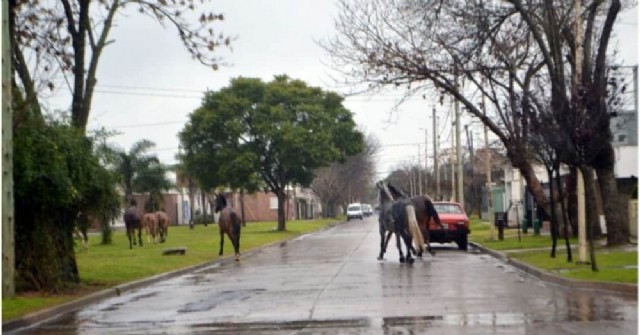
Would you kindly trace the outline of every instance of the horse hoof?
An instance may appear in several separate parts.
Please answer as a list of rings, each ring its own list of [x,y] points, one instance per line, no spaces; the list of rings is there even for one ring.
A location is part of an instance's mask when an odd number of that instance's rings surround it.
[[[413,258],[409,258],[408,260],[407,258],[407,263],[409,264],[413,264],[415,260]]]
[[[377,261],[378,259],[379,261],[384,259],[382,258],[384,257],[377,257]]]
[[[404,257],[400,257],[399,261],[401,262],[399,263],[405,263],[405,258]]]

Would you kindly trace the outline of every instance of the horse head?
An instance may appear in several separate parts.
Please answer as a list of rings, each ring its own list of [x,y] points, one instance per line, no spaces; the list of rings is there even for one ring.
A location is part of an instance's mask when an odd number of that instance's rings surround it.
[[[393,198],[397,200],[403,198],[408,198],[408,196],[405,192],[400,189],[396,188],[396,187],[389,183],[387,183],[388,188]]]
[[[224,209],[227,205],[227,202],[224,196],[220,193],[221,194],[215,194],[216,199],[215,201],[215,205],[214,212],[217,213]]]

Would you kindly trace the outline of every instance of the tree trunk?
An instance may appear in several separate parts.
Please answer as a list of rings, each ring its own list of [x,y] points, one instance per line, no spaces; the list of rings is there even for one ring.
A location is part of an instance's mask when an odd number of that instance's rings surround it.
[[[593,168],[581,165],[580,169],[583,175],[583,179],[585,180],[585,205],[587,209],[586,214],[586,232],[592,270],[593,271],[598,271],[598,269],[595,254],[594,237],[593,230],[594,226],[597,222],[597,211],[592,207],[595,207],[596,197],[595,183],[591,182],[594,178]]]
[[[276,190],[276,193],[278,201],[278,221],[277,230],[280,231],[286,231],[286,219],[285,214],[286,198],[286,194],[284,188],[279,188],[281,189]]]
[[[107,217],[103,217],[100,219],[101,233],[101,244],[104,245],[108,245],[112,244],[112,230],[110,224],[110,223]]]
[[[628,243],[629,233],[629,228],[628,224],[625,224],[625,221],[620,210],[619,198],[616,181],[614,174],[613,167],[609,167],[595,168],[601,192],[607,229],[607,245],[610,246],[624,245]]]
[[[550,201],[552,205],[551,208],[550,218],[551,222],[551,227],[552,247],[550,257],[555,259],[556,254],[556,250],[558,235],[558,223],[556,219],[557,217],[556,212],[556,208],[555,204],[556,204],[554,192],[553,181],[553,169],[547,168],[547,172],[549,181],[549,187]]]
[[[245,209],[245,203],[244,201],[245,193],[243,189],[240,192],[240,202],[242,222],[242,226],[246,226]]]
[[[201,199],[203,207],[203,223],[206,228],[207,225],[207,202],[205,193],[202,189],[201,192]]]
[[[194,194],[195,190],[194,189],[195,187],[191,178],[189,178],[188,193],[190,209],[189,224],[190,229],[194,229],[194,202],[195,198]]]
[[[554,169],[556,173],[556,181],[558,189],[558,194],[560,201],[560,213],[559,217],[562,219],[563,225],[563,232],[565,243],[566,250],[567,254],[567,262],[572,262],[572,253],[569,234],[569,227],[570,221],[568,218],[567,211],[565,208],[565,202],[564,189],[561,178],[560,173],[560,167],[556,166]]]
[[[79,275],[74,252],[73,230],[74,224],[68,219],[74,215],[66,214],[55,215],[51,213],[45,217],[40,217],[32,210],[27,212],[30,208],[28,202],[17,200],[16,207],[16,221],[22,223],[16,226],[16,274],[20,281],[22,290],[34,290],[46,292],[58,292],[65,288],[79,283]]]
[[[549,216],[551,216],[551,207],[549,199],[546,195],[545,192],[532,167],[530,161],[520,157],[513,157],[514,153],[510,153],[509,157],[513,165],[519,170],[526,182],[530,192],[533,196],[536,202],[545,212]]]

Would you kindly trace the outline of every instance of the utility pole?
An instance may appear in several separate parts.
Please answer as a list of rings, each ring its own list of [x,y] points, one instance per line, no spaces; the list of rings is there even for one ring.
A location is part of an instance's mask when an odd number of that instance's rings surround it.
[[[485,123],[484,128],[485,159],[486,177],[487,182],[486,185],[487,195],[488,213],[490,225],[490,236],[491,240],[495,240],[495,226],[493,209],[492,188],[492,181],[491,154],[489,149],[488,132],[488,128]],[[484,116],[486,117],[486,108],[485,97],[486,96],[482,95],[482,107]]]
[[[423,194],[422,189],[422,174],[420,170],[421,160],[421,148],[419,143],[418,146],[418,163],[417,167],[418,181],[417,190],[418,188],[418,195],[422,195]]]
[[[463,175],[462,149],[461,144],[461,129],[460,114],[461,114],[459,102],[456,98],[454,104],[455,108],[456,140],[456,152],[457,174],[457,200],[461,205],[464,208]],[[458,85],[458,81],[457,70],[455,80],[456,89],[459,89]]]
[[[13,298],[15,295],[15,285],[14,281],[15,273],[15,255],[14,218],[13,171],[13,122],[11,82],[12,66],[12,46],[10,45],[9,30],[9,1],[2,1],[2,120],[2,154],[0,159],[2,163],[2,279],[2,298]]]
[[[451,194],[450,201],[456,201],[457,197],[456,196],[455,171],[455,140],[456,134],[454,131],[456,124],[455,120],[452,124],[451,135],[450,159],[451,177]]]
[[[582,0],[574,1],[575,27],[575,36],[576,40],[575,55],[574,93],[574,98],[579,102],[580,98],[579,96],[582,79],[583,46],[582,35],[582,22],[581,18],[582,4]],[[584,179],[580,168],[577,169],[577,181],[578,215],[579,262],[583,263],[587,263],[586,236],[586,215],[585,200]],[[579,103],[578,104],[577,108],[582,108],[581,104]]]
[[[473,128],[470,135],[468,125],[465,125],[464,127],[467,138],[467,147],[469,152],[470,162],[470,171],[471,181],[469,189],[471,193],[471,199],[475,199],[477,193],[475,189],[475,185],[474,162],[474,157],[473,134]],[[473,208],[469,208],[468,210],[473,211]]]
[[[421,193],[421,195],[428,194],[428,167],[428,135],[426,127],[425,130],[425,148],[424,152],[425,158],[425,170],[424,189],[424,193]]]
[[[433,119],[433,140],[434,162],[434,168],[435,176],[436,190],[435,192],[436,196],[436,200],[440,200],[440,175],[438,157],[438,145],[439,137],[437,133],[437,125],[436,110],[434,106],[432,111]]]

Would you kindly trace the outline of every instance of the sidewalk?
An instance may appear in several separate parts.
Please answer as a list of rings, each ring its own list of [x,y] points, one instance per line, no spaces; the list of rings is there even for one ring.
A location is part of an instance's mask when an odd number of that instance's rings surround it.
[[[532,266],[510,257],[504,252],[490,249],[476,242],[469,241],[469,244],[476,248],[525,272],[544,281],[568,288],[586,290],[593,290],[624,295],[637,297],[638,293],[638,286],[631,284],[608,282],[601,282],[578,280],[562,277]],[[521,252],[535,250],[550,250],[550,248],[538,248],[534,249],[529,249],[513,250],[513,252]]]

